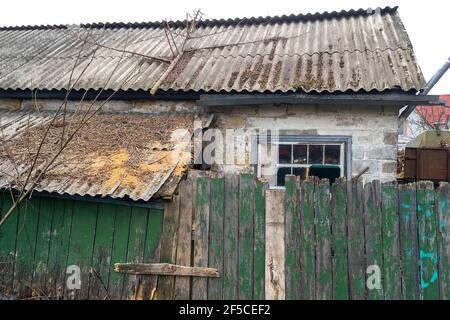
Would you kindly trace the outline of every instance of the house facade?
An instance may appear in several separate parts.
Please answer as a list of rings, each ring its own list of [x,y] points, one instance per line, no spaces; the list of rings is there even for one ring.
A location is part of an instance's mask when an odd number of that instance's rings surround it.
[[[76,114],[89,109],[89,105],[101,106],[97,112],[113,119],[116,114],[155,116],[160,115],[192,115],[193,119],[210,117],[209,121],[201,124],[204,140],[216,141],[212,149],[203,148],[202,153],[212,150],[213,158],[207,167],[211,170],[242,172],[250,171],[269,180],[272,187],[282,187],[285,175],[316,176],[323,178],[351,177],[364,172],[363,179],[395,180],[398,137],[398,110],[406,104],[417,104],[415,93],[424,87],[424,79],[416,60],[411,43],[395,7],[373,11],[364,10],[276,17],[184,22],[127,24],[123,23],[38,27],[5,27],[0,30],[1,36],[0,104],[3,110],[14,113],[30,112],[37,120],[42,112],[55,112],[63,102],[65,111]],[[121,183],[127,179],[120,175],[116,188],[123,191],[120,196],[134,197],[134,190]],[[214,133],[207,133],[207,127],[221,133],[221,139],[213,139]],[[63,181],[65,170],[75,170],[69,165],[59,172]],[[90,194],[110,195],[100,188]],[[232,131],[232,142],[227,142],[226,131]],[[158,193],[157,189],[147,194],[145,201]],[[233,159],[225,159],[234,151]],[[191,123],[187,129],[195,129]],[[158,180],[157,187],[164,185]]]
[[[415,95],[426,85],[396,7],[382,9],[221,20],[202,20],[138,23],[101,23],[78,25],[0,27],[0,220],[0,260],[3,265],[0,280],[0,299],[37,297],[60,299],[269,299],[298,298],[297,292],[321,299],[331,297],[332,267],[323,268],[325,261],[332,262],[331,252],[361,275],[356,287],[364,288],[366,268],[362,263],[365,235],[396,233],[405,221],[380,223],[379,210],[367,210],[380,205],[381,184],[352,179],[395,181],[399,110],[405,105],[439,105],[439,97]],[[383,207],[401,217],[393,185],[383,185]],[[397,260],[418,250],[393,244],[387,253]],[[78,266],[83,285],[78,288],[66,286],[73,266]],[[308,179],[301,183],[292,177],[346,178],[334,185],[331,206],[329,180]],[[159,270],[144,276],[126,269],[143,263]],[[338,290],[357,299],[364,298],[364,291]],[[167,263],[187,274],[167,276]],[[304,265],[298,250],[302,250],[317,267]],[[298,284],[324,287],[322,293],[306,288],[298,289]],[[316,276],[298,270],[323,270],[315,284]],[[209,267],[207,277],[189,279]],[[416,199],[416,189],[408,189],[410,199]],[[298,191],[306,197],[299,203]],[[332,220],[334,243],[330,242]],[[298,275],[310,278],[298,282]],[[346,193],[349,185],[356,194]],[[364,223],[367,216],[374,223]],[[372,249],[368,254],[382,254]],[[321,245],[312,245],[319,238]]]

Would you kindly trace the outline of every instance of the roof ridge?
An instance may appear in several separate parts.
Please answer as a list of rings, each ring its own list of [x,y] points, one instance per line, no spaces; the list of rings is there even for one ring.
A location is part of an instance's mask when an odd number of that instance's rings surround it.
[[[247,25],[265,23],[295,22],[300,21],[317,20],[355,16],[372,15],[378,11],[382,14],[397,12],[398,6],[393,7],[387,6],[388,7],[373,9],[356,9],[327,12],[329,11],[303,14],[277,15],[277,16],[233,18],[223,19],[208,19],[200,21],[196,26],[219,26],[242,25]],[[162,26],[163,21],[154,21],[150,22],[133,22],[92,23],[80,24],[79,26],[83,28],[93,28],[98,29],[105,28],[109,29],[128,28],[158,28]],[[11,26],[4,26],[0,27],[0,31],[17,30],[44,30],[67,29],[72,25],[64,24],[54,25],[33,25]],[[177,20],[167,22],[172,26],[177,28],[186,26],[186,20]]]

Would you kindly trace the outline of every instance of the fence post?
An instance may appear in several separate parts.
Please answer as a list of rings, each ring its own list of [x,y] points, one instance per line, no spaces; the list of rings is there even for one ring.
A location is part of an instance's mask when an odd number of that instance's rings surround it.
[[[265,257],[266,261],[265,284],[265,298],[269,300],[280,300],[285,299],[285,258],[284,223],[284,205],[280,205],[284,203],[284,190],[266,190],[266,248]]]
[[[299,299],[301,294],[300,287],[301,274],[302,270],[300,270],[300,254],[301,250],[300,245],[300,224],[301,226],[299,211],[299,192],[298,187],[299,183],[299,179],[294,176],[286,176],[284,209],[285,215],[285,270],[286,274],[285,278],[286,282],[286,299],[294,300]]]

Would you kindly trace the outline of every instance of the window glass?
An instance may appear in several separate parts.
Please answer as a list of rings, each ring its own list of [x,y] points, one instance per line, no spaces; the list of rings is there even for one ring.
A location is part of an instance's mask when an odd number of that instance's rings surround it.
[[[282,164],[291,164],[291,151],[292,145],[279,145],[279,163]]]
[[[339,165],[340,163],[340,156],[341,146],[337,145],[326,145],[325,148],[325,164],[335,164]]]
[[[296,164],[307,164],[307,145],[293,145],[293,163]]]
[[[285,176],[291,174],[291,169],[290,167],[288,168],[279,168],[277,174],[277,185],[280,186],[285,186]]]
[[[324,146],[322,145],[310,145],[309,148],[309,164],[322,164],[323,162],[323,150]]]

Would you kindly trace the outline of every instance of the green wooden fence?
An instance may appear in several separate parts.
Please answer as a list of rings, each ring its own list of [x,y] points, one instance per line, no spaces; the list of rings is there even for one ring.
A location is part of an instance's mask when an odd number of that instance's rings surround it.
[[[167,206],[165,211],[163,236],[161,242],[161,262],[188,266],[217,268],[221,278],[181,277],[165,276],[158,277],[157,299],[265,299],[265,205],[264,198],[266,185],[250,175],[223,175],[203,173],[199,176],[182,182],[179,188],[179,195]]]
[[[259,299],[263,298],[310,299],[444,299],[450,298],[450,210],[450,188],[446,183],[435,189],[432,183],[424,182],[406,185],[382,184],[377,181],[367,183],[339,180],[331,186],[327,180],[312,179],[301,181],[292,175],[287,177],[285,190],[269,190],[267,185],[249,174],[233,175],[205,174],[182,183],[179,195],[166,211],[164,227],[162,262],[184,265],[217,268],[222,276],[218,279],[194,278],[190,281],[182,277],[159,277],[158,294],[159,299],[187,298],[198,299]],[[185,256],[186,248],[193,251],[192,258]],[[183,227],[183,221],[193,227]],[[281,255],[278,248],[285,251]]]
[[[426,182],[406,185],[382,184],[376,181],[369,183],[337,181],[331,188],[328,182],[315,180],[300,181],[293,177],[287,177],[285,196],[285,242],[285,265],[286,299],[450,299],[449,279],[450,243],[450,189],[447,183],[435,189],[432,183]],[[379,288],[369,284],[376,280],[376,272],[371,266],[379,267],[381,284]]]
[[[132,299],[139,298],[148,299],[156,286],[156,277],[133,277],[113,272],[113,262],[159,262],[159,241],[162,230],[163,210],[112,204],[89,201],[82,201],[49,197],[33,196],[31,200],[23,202],[0,230],[0,294],[4,297],[54,299]],[[67,290],[66,281],[70,274],[66,274],[67,266],[79,265],[81,273],[81,290]],[[1,211],[4,214],[12,204],[10,193],[1,193]]]
[[[364,185],[360,182],[339,180],[331,186],[327,180],[310,179],[303,181],[288,175],[285,190],[270,190],[267,185],[249,174],[235,175],[196,172],[180,184],[178,193],[164,210],[36,196],[22,205],[0,230],[0,292],[1,296],[88,299],[339,299],[450,299],[450,186],[444,183],[437,188],[427,182],[406,185],[384,184],[374,181]],[[137,276],[120,274],[113,271],[113,264],[119,262],[160,262],[186,266],[218,268],[220,278],[174,276]],[[81,266],[82,290],[67,290],[66,285],[66,268],[70,265]],[[10,195],[4,193],[1,197],[2,213],[11,205]]]

